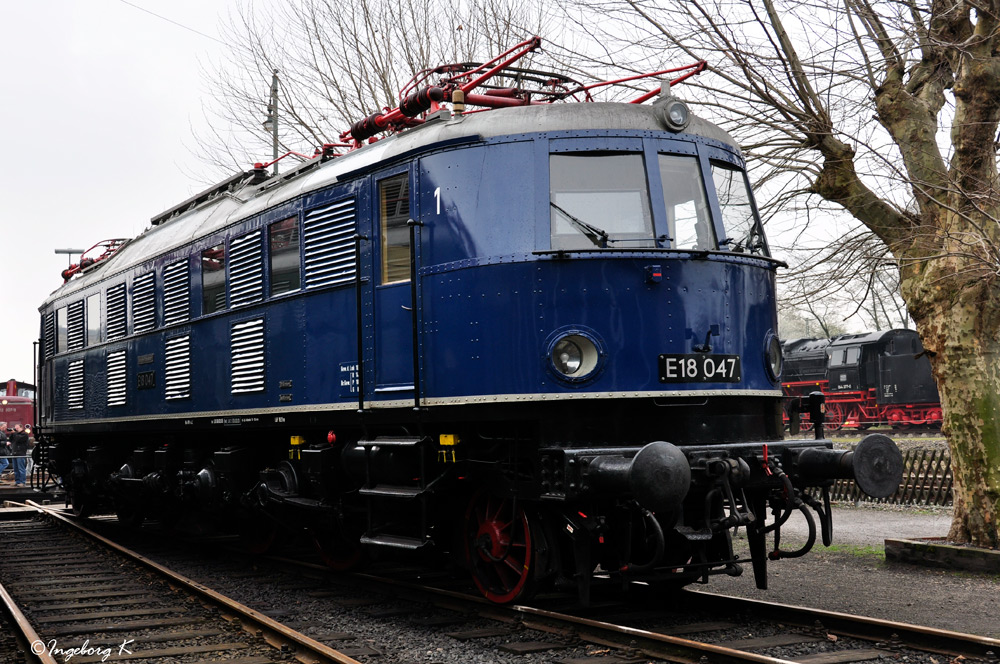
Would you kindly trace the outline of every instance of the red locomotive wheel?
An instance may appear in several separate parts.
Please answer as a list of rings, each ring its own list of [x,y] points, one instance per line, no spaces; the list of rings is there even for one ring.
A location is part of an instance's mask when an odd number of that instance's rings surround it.
[[[838,431],[843,427],[844,421],[844,413],[841,407],[837,404],[827,404],[826,409],[826,413],[824,425],[825,428],[831,431]]]
[[[526,512],[512,500],[481,493],[472,498],[466,514],[466,556],[475,584],[486,598],[495,603],[507,603],[527,598],[533,594],[536,560],[535,542],[530,521]]]
[[[364,559],[362,547],[358,541],[352,540],[341,533],[333,530],[310,529],[310,534],[317,551],[325,564],[330,568],[336,571],[348,571],[356,569],[361,565]]]
[[[248,517],[244,517],[239,524],[239,539],[246,552],[255,555],[262,555],[270,552],[274,549],[278,539],[279,529],[275,523],[266,518],[252,520]]]

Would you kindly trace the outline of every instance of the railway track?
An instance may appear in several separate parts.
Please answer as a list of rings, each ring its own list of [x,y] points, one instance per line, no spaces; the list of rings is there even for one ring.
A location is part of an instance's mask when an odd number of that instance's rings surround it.
[[[153,661],[201,661],[225,653],[229,664],[276,664],[294,659],[312,664],[358,664],[355,660],[287,628],[277,622],[83,528],[54,510],[39,507],[48,518],[0,522],[0,533],[5,555],[0,558],[0,591],[5,617],[14,629],[17,649],[27,661],[48,664],[71,661],[77,664],[124,660]]]
[[[348,608],[342,619],[324,627],[360,632],[377,623],[410,622],[427,639],[442,637],[459,644],[456,650],[469,649],[480,653],[476,660],[503,661],[508,655],[524,662],[536,661],[563,664],[619,664],[657,660],[676,662],[800,662],[807,664],[878,661],[947,662],[961,656],[965,661],[997,662],[1000,640],[845,615],[687,591],[665,604],[662,597],[638,592],[626,599],[604,599],[588,609],[574,608],[572,599],[563,595],[548,596],[532,606],[499,607],[486,603],[448,576],[410,567],[383,567],[365,575],[334,575],[317,565],[281,559],[249,565],[226,552],[203,572],[209,576],[195,586],[222,583],[227,573],[245,579],[239,586],[255,588],[259,596],[291,606],[320,601],[320,611],[330,617],[330,607]],[[400,662],[417,660],[369,639],[365,646],[349,645],[356,635],[344,632],[331,639],[340,651],[374,662]],[[204,570],[205,544],[192,548],[160,545],[146,556],[163,558],[172,567],[185,561]],[[433,648],[429,645],[411,643],[415,653]],[[468,661],[443,655],[438,661]],[[346,624],[352,613],[357,622],[353,628]],[[97,525],[107,532],[113,530],[111,523]]]

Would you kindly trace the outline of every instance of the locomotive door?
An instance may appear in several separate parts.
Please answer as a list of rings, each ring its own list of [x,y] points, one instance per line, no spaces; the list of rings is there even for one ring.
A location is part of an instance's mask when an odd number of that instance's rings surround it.
[[[369,280],[372,314],[366,327],[366,359],[374,364],[374,394],[369,396],[375,400],[412,399],[414,387],[414,369],[413,354],[415,315],[412,304],[410,228],[409,219],[416,218],[410,168],[391,169],[372,176],[371,276]]]

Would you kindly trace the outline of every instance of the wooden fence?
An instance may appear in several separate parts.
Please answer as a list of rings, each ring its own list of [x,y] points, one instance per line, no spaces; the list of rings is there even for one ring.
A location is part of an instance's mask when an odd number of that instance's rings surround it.
[[[889,497],[882,499],[874,499],[864,494],[858,489],[853,480],[837,480],[831,490],[831,499],[840,501],[861,502],[872,502],[890,504],[926,506],[944,506],[951,505],[953,501],[952,489],[953,485],[950,454],[946,449],[922,450],[912,449],[903,453],[904,468],[903,479],[897,491]]]

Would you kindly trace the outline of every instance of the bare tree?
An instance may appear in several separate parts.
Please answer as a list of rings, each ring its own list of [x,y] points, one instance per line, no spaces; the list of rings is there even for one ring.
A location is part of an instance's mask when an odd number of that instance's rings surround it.
[[[339,134],[370,114],[399,104],[398,91],[416,71],[450,62],[483,61],[531,35],[545,31],[546,15],[539,7],[510,0],[360,0],[344,3],[327,0],[299,0],[263,8],[250,2],[230,17],[221,37],[231,46],[229,60],[205,75],[213,101],[209,135],[196,137],[203,157],[214,171],[242,170],[271,152],[272,135],[263,128],[272,72],[278,70],[280,78],[278,109],[281,151],[303,152],[308,158],[318,146],[339,142]]]
[[[815,301],[808,301],[801,307],[794,307],[782,302],[778,308],[778,318],[779,334],[783,340],[788,340],[802,338],[831,338],[847,332],[843,324],[839,310],[831,310],[827,305],[826,301],[819,301],[819,307]]]
[[[858,221],[860,231],[830,240],[828,250],[816,254],[829,265],[860,271],[852,256],[875,264],[889,262],[899,270],[901,295],[930,356],[945,410],[944,428],[951,445],[956,483],[954,519],[949,538],[988,547],[1000,547],[1000,182],[997,167],[997,138],[1000,110],[1000,0],[905,0],[878,3],[868,0],[712,0],[579,0],[563,6],[569,18],[602,15],[600,23],[577,18],[576,27],[602,46],[590,59],[598,67],[615,57],[638,68],[657,68],[679,59],[708,59],[712,70],[684,92],[739,139],[746,150],[768,219],[796,213],[804,225],[819,210],[844,209]],[[862,248],[865,238],[879,241]]]
[[[785,256],[795,267],[785,271],[779,281],[779,308],[817,321],[824,330],[828,327],[839,329],[842,334],[849,325],[871,331],[911,327],[912,323],[899,293],[899,270],[895,264],[886,259],[887,248],[876,239],[868,242],[861,238],[854,237],[844,243],[843,251],[831,255],[826,247],[810,251],[799,251],[789,247]]]

